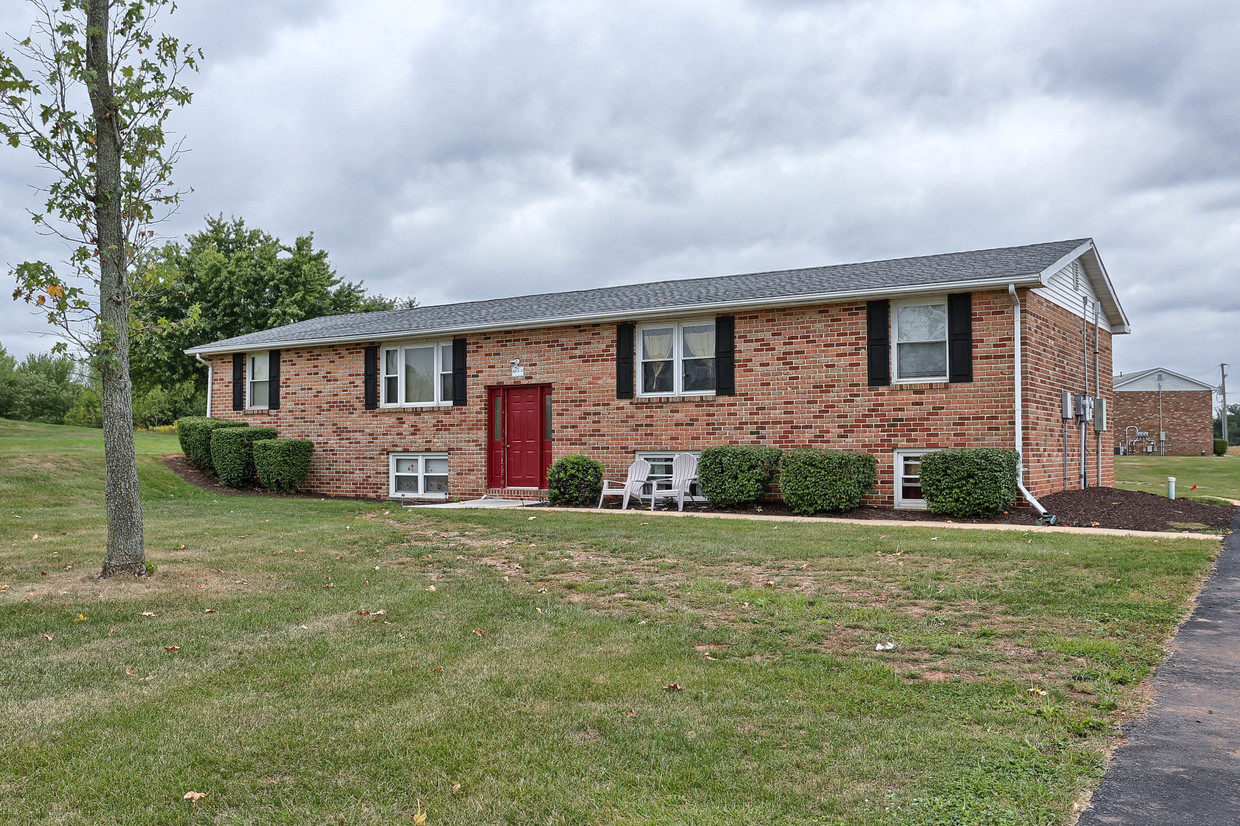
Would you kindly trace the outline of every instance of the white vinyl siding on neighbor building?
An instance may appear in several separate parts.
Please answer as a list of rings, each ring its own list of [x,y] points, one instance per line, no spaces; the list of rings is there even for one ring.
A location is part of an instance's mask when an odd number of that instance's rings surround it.
[[[448,494],[449,464],[448,453],[394,453],[389,455],[389,494],[394,497],[411,498],[447,498]]]

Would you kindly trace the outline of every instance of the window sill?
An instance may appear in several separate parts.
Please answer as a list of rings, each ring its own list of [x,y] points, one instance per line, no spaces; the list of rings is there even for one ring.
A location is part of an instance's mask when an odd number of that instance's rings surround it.
[[[713,393],[675,395],[635,396],[633,402],[639,404],[659,404],[688,402],[693,403],[708,403],[713,402],[718,398],[717,394]]]
[[[368,412],[384,415],[412,414],[435,411],[446,409],[451,409],[453,406],[451,402],[440,403],[420,405],[398,406],[392,406],[380,407]]]
[[[267,408],[247,408],[240,412],[247,416],[251,415],[266,416],[271,415],[273,411]]]
[[[408,502],[445,502],[449,500],[449,494],[412,494],[390,493],[389,498],[399,501]]]
[[[945,379],[937,379],[935,380],[900,380],[894,381],[889,385],[889,389],[896,390],[917,390],[946,389],[950,387],[951,383]]]

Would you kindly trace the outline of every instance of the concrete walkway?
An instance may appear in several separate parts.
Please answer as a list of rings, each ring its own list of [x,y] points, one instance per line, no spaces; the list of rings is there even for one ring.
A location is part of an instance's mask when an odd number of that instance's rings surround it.
[[[1153,678],[1154,702],[1150,711],[1128,728],[1125,739],[1077,826],[1112,824],[1137,826],[1236,826],[1240,823],[1240,515],[1236,515],[1213,573],[1200,594],[1197,606],[1171,645],[1171,655]]]

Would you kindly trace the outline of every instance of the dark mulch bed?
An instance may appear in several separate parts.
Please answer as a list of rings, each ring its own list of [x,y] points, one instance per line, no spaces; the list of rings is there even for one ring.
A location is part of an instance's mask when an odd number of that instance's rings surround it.
[[[1172,500],[1150,493],[1096,487],[1083,490],[1067,491],[1049,495],[1039,500],[1048,511],[1056,516],[1058,525],[1149,531],[1168,531],[1225,532],[1237,510],[1235,506],[1212,504],[1188,500]],[[1018,507],[992,518],[967,518],[949,517],[922,510],[897,510],[864,506],[845,512],[815,515],[823,518],[874,519],[907,521],[912,523],[925,521],[981,524],[1035,525],[1039,515],[1031,506]],[[703,511],[776,515],[791,515],[791,511],[781,503],[769,502],[750,509],[712,509],[705,505],[695,508]]]
[[[1235,506],[1210,504],[1191,500],[1171,500],[1151,493],[1096,487],[1083,490],[1065,491],[1044,497],[1040,501],[1058,520],[1058,525],[1150,531],[1183,531],[1225,532],[1237,510]],[[865,506],[846,512],[816,515],[823,518],[876,519],[908,521],[912,523],[926,521],[983,524],[1035,525],[1038,515],[1032,507],[1020,507],[988,519],[947,517],[927,511],[889,509]],[[214,478],[197,469],[182,454],[161,457],[166,465],[189,484],[219,495],[322,499],[347,497],[329,497],[312,493],[280,494],[257,488],[237,490],[223,486]],[[772,515],[791,515],[789,509],[780,502],[769,502],[750,509],[712,509],[705,505],[685,507],[691,510]],[[611,499],[603,507],[618,508],[619,499]]]

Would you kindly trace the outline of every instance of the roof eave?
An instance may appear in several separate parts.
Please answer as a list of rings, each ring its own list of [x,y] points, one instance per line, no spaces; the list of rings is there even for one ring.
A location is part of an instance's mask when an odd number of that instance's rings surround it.
[[[305,347],[377,341],[387,341],[465,333],[481,333],[589,323],[601,323],[631,319],[636,316],[656,318],[712,311],[755,309],[794,305],[802,305],[934,293],[967,291],[982,288],[1005,289],[1009,283],[1021,287],[1042,286],[1044,273],[1029,274],[923,285],[796,295],[792,296],[635,309],[623,311],[536,319],[480,325],[466,325],[377,334],[373,333],[308,339],[278,340],[248,344],[219,346],[211,344],[185,349],[187,355],[209,355],[225,353],[258,351],[288,347]]]
[[[1086,265],[1086,272],[1107,318],[1112,334],[1127,334],[1131,332],[1130,323],[1120,303],[1112,282],[1098,252],[1093,239],[1088,239],[1079,246],[1046,268],[1041,274],[1042,286],[1048,285],[1051,277],[1073,261],[1088,256],[1090,266]]]

